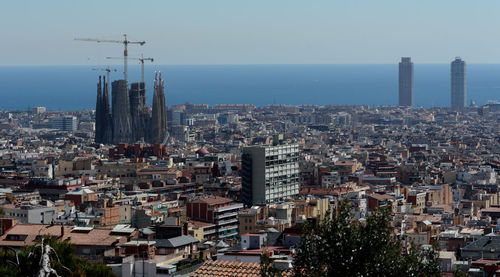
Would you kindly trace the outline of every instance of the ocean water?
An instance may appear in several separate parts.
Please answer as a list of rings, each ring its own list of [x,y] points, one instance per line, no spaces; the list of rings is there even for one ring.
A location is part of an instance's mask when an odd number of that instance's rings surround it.
[[[214,105],[218,103],[248,103],[260,106],[271,104],[287,104],[291,105],[310,104],[324,105],[365,104],[372,106],[383,105],[396,105],[398,101],[398,64],[385,64],[381,65],[148,65],[145,69],[148,104],[151,104],[154,72],[161,71],[166,82],[166,96],[167,106],[188,102]],[[7,67],[0,67],[0,110],[24,110],[36,106],[45,106],[50,110],[67,110],[90,109],[95,107],[96,85],[99,73],[104,72],[93,71],[91,66],[19,66]],[[450,101],[450,64],[414,64],[414,75],[415,105],[427,107],[448,106]],[[500,100],[500,64],[467,64],[467,104],[472,100],[479,105],[485,104],[488,100]],[[129,66],[129,81],[138,81],[140,77],[140,66]],[[116,66],[119,72],[112,72],[111,79],[122,79],[122,67]]]

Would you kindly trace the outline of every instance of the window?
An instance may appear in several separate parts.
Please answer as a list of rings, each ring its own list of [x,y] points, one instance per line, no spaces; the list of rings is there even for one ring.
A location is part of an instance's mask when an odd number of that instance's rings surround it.
[[[27,235],[14,235],[10,234],[6,236],[6,240],[11,241],[24,241],[27,237]]]

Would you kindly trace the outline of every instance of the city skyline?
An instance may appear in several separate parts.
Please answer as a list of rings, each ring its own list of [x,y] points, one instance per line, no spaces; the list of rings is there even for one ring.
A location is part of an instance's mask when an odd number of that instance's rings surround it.
[[[495,0],[347,1],[316,0],[232,1],[99,0],[73,1],[5,0],[0,15],[3,24],[0,57],[0,245],[4,250],[0,265],[2,276],[189,276],[495,276],[500,270],[500,114],[500,37],[498,33],[500,2]]]

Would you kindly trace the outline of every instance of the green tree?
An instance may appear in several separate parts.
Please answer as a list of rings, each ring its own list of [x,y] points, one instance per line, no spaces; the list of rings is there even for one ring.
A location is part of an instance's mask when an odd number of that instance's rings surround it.
[[[59,276],[78,277],[95,276],[110,277],[115,276],[110,268],[103,264],[99,263],[93,263],[79,258],[74,255],[74,247],[68,242],[49,237],[44,237],[44,244],[48,245],[55,251],[50,256],[50,266],[57,272]],[[40,261],[42,253],[42,249],[39,244],[23,247],[17,254],[12,250],[4,248],[0,251],[0,276],[37,276],[40,269]]]
[[[411,247],[408,251],[404,250],[400,242],[393,234],[390,222],[390,213],[385,209],[380,209],[370,214],[364,223],[351,219],[351,208],[346,200],[339,205],[338,214],[332,217],[328,216],[321,222],[315,226],[309,223],[305,225],[295,259],[293,271],[295,276],[440,276],[438,255],[435,247],[427,250],[421,250]]]
[[[265,250],[261,255],[260,258],[260,273],[262,277],[282,277],[282,275],[281,271],[275,268],[274,267],[272,262],[268,254]]]

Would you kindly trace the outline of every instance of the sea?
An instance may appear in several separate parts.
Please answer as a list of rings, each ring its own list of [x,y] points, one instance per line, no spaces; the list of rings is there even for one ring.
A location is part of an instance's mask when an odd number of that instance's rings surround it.
[[[187,102],[214,105],[220,103],[246,103],[261,106],[272,104],[299,105],[304,104],[327,105],[366,105],[373,106],[398,105],[398,64],[332,64],[330,65],[149,65],[145,67],[145,79],[147,86],[147,102],[151,104],[155,71],[160,71],[166,83],[165,91],[167,105],[183,104]],[[48,110],[65,111],[91,109],[95,108],[97,76],[106,72],[91,70],[100,66],[1,66],[0,71],[0,110],[26,110],[38,106],[45,106]],[[450,64],[414,64],[414,96],[415,106],[432,107],[447,107],[450,102]],[[478,105],[486,104],[490,100],[500,100],[500,64],[467,64],[467,104],[473,101]],[[140,65],[131,65],[129,69],[129,82],[140,81]],[[111,73],[111,80],[123,79],[122,66],[114,66],[119,71]]]

